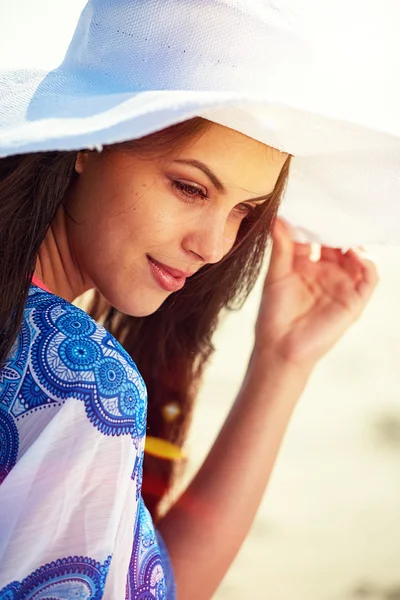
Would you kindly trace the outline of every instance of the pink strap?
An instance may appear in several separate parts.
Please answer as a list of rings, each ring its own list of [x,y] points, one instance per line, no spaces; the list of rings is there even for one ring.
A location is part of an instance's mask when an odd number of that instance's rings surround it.
[[[38,278],[34,275],[33,275],[32,279],[32,283],[38,287],[50,293],[52,293],[50,289]]]

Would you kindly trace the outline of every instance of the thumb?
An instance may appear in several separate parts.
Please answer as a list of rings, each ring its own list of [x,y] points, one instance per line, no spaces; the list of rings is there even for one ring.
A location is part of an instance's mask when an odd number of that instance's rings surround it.
[[[294,243],[291,238],[290,229],[288,225],[281,219],[277,219],[274,224],[272,231],[272,240],[273,242],[270,262],[266,278],[266,282],[270,283],[277,280],[285,277],[291,274],[293,270],[294,248]]]

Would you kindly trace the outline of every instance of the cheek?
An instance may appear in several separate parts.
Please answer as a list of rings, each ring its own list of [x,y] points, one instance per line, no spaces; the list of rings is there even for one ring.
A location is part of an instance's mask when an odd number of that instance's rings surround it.
[[[186,232],[198,215],[200,207],[187,205],[179,201],[169,189],[165,181],[141,174],[141,179],[128,176],[130,172],[118,170],[117,175],[109,168],[109,164],[105,163],[103,172],[96,171],[96,178],[91,172],[80,177],[71,201],[70,215],[80,226],[74,224],[78,252],[87,253],[88,259],[112,264],[116,256],[124,256],[123,262],[130,264],[137,256],[163,246],[165,250],[180,243]]]
[[[233,246],[236,240],[241,224],[241,220],[230,217],[227,220],[224,230],[224,242],[229,251]]]
[[[129,262],[140,254],[145,254],[158,248],[168,251],[172,251],[176,249],[185,233],[185,226],[170,218],[169,213],[154,205],[151,211],[149,201],[146,210],[140,210],[136,206],[127,211],[116,219],[110,219],[107,228],[108,232],[107,236],[114,248],[118,248],[118,251],[124,253]]]
[[[235,243],[235,240],[229,240],[225,238],[224,243],[224,256],[228,254],[232,249]]]
[[[137,200],[133,205],[137,215],[155,226],[166,227],[178,227],[192,224],[201,216],[203,207],[196,205],[190,205],[177,201],[173,196],[166,194],[149,193],[145,196]]]

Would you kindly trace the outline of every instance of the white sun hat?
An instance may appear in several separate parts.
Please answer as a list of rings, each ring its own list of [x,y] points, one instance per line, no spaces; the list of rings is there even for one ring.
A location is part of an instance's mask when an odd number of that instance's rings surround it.
[[[311,240],[338,246],[400,242],[400,88],[397,75],[400,71],[400,43],[397,30],[400,14],[399,0],[332,1],[258,0],[88,0],[62,64],[52,71],[16,70],[0,71],[0,156],[47,150],[69,150],[94,147],[144,136],[199,114],[294,156],[286,195],[280,213]]]

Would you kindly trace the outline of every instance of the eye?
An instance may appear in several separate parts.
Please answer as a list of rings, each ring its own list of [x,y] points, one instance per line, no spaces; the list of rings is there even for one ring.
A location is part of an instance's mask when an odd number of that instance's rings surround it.
[[[189,183],[177,180],[171,180],[171,187],[179,193],[180,197],[184,199],[184,201],[189,202],[193,202],[197,199],[206,200],[207,196],[206,192],[201,188]]]
[[[257,206],[253,206],[245,203],[242,203],[238,205],[233,209],[236,214],[242,218],[246,217],[253,213],[256,210]]]

